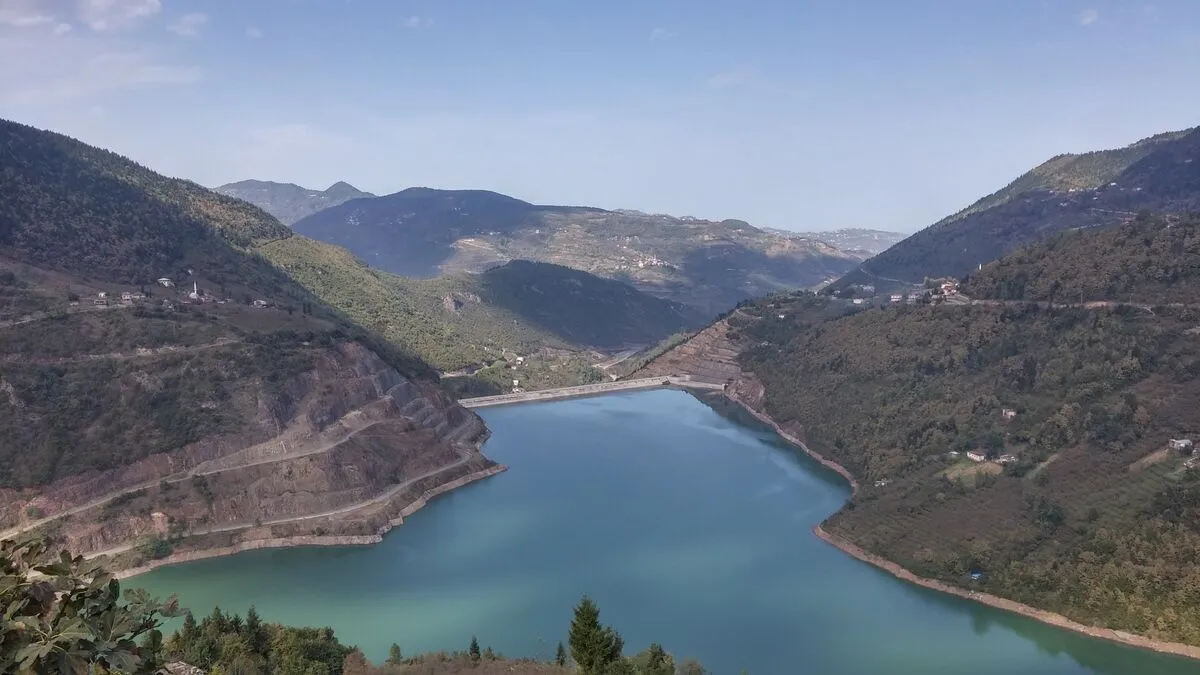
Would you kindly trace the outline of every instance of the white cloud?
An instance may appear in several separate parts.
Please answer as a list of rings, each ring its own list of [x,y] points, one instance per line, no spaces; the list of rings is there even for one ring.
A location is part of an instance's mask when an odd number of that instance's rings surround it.
[[[407,28],[416,28],[431,25],[433,20],[429,18],[423,18],[416,15],[412,15],[405,19],[402,25]]]
[[[248,27],[245,32],[246,37],[252,39],[261,39],[264,35],[263,31],[256,27]]]
[[[1081,26],[1090,26],[1098,22],[1100,17],[1098,10],[1094,9],[1084,9],[1079,15],[1078,21]]]
[[[91,103],[99,96],[116,91],[138,90],[156,86],[189,84],[200,79],[202,73],[198,68],[162,62],[154,51],[95,36],[68,32],[49,42],[37,33],[0,36],[0,63],[21,63],[21,68],[0,69],[0,113],[39,110],[60,110],[64,104],[84,102]]]
[[[167,30],[181,36],[188,37],[193,37],[197,36],[202,28],[208,21],[207,15],[200,13],[188,13],[179,18],[178,20],[168,25]]]
[[[650,41],[660,41],[671,40],[678,36],[678,32],[677,31],[665,28],[657,27],[652,30],[650,34]]]
[[[54,27],[53,32],[57,35],[64,35],[68,33],[72,30],[72,26],[68,23],[59,23]]]
[[[19,3],[0,7],[0,24],[20,28],[25,28],[38,26],[50,23],[54,21],[53,15],[36,11],[32,8],[32,4]]]
[[[161,0],[78,0],[78,13],[81,20],[95,31],[99,32],[122,29],[130,26],[141,20],[154,16],[161,11]]]

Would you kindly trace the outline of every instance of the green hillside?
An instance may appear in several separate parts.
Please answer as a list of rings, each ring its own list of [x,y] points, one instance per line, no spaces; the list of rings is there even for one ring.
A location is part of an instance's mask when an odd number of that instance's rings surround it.
[[[1005,258],[968,279],[964,287],[978,297],[1013,298],[1014,302],[970,305],[906,305],[862,310],[828,297],[797,293],[748,304],[725,319],[742,368],[766,387],[762,407],[780,424],[806,439],[811,448],[848,468],[862,486],[852,501],[825,523],[825,529],[921,575],[1003,596],[1089,624],[1136,632],[1160,639],[1200,644],[1200,569],[1200,463],[1191,461],[1190,449],[1171,448],[1170,439],[1200,439],[1200,286],[1196,282],[1200,217],[1177,219],[1143,218],[1114,229],[1073,232]],[[1058,307],[1023,300],[1079,301],[1080,292],[1087,301],[1109,301],[1109,305]],[[675,364],[705,358],[702,346],[684,344],[690,355],[663,357]],[[1153,307],[1126,304],[1129,294]],[[979,452],[987,461],[972,461],[966,453]]]
[[[366,344],[403,373],[428,380],[437,374],[421,360],[375,337],[343,314],[330,308],[255,251],[257,246],[295,236],[272,217],[244,202],[219,195],[190,182],[166,178],[117,155],[55,134],[0,120],[0,172],[5,186],[0,208],[0,386],[0,432],[8,441],[0,452],[0,487],[28,487],[87,472],[124,466],[154,454],[172,451],[196,442],[244,433],[256,423],[258,401],[276,394],[285,383],[311,368],[336,345],[351,340]]]
[[[961,276],[1022,247],[1040,242],[1058,233],[1081,228],[1104,228],[1120,225],[1141,212],[1184,214],[1200,207],[1200,128],[1155,136],[1122,149],[1054,158],[1000,191],[894,245],[844,276],[836,285],[840,288],[856,284],[872,284],[880,291],[898,285],[922,282],[926,277]]]
[[[1115,179],[1124,171],[1164,144],[1181,139],[1192,130],[1184,130],[1158,134],[1120,148],[1088,152],[1080,154],[1062,154],[1050,159],[1019,177],[1000,190],[979,200],[961,211],[940,221],[938,225],[960,220],[972,214],[1007,203],[1028,192],[1041,191],[1063,192],[1092,190],[1106,185]]]
[[[1103,300],[1117,300],[1151,305],[1200,302],[1200,237],[1194,218],[1168,219],[1143,216],[1122,227],[1097,231],[1071,231],[1054,236],[1040,244],[1015,252],[971,275],[961,287],[971,297],[1064,303]]]
[[[478,275],[466,274],[423,280],[403,278],[373,269],[344,250],[302,237],[291,237],[264,245],[259,252],[328,303],[394,343],[406,345],[436,367],[447,372],[535,354],[527,368],[555,368],[555,378],[544,372],[534,380],[520,375],[530,387],[574,384],[587,379],[593,350],[606,352],[652,344],[675,332],[701,326],[708,318],[685,306],[641,293],[628,285],[556,265],[515,261]],[[500,385],[511,386],[512,375],[503,367],[484,388],[473,393],[495,393]]]

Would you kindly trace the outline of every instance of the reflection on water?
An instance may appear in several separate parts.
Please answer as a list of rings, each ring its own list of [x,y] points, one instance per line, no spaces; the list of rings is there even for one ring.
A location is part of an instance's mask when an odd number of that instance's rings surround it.
[[[260,551],[158,570],[134,581],[161,595],[178,590],[183,604],[204,615],[215,605],[242,612],[253,603],[266,618],[295,624],[328,625],[378,660],[395,641],[407,652],[465,648],[472,634],[507,655],[548,657],[567,630],[573,605],[584,591],[596,598],[604,619],[620,629],[630,650],[658,640],[680,656],[696,656],[717,673],[869,675],[1080,675],[1179,675],[1198,672],[1193,663],[1101,642],[901,582],[824,544],[810,534],[811,527],[838,508],[849,492],[839,477],[793,450],[739,409],[721,407],[720,415],[685,393],[664,390],[482,410],[494,434],[484,450],[511,470],[441,497],[373,547]]]

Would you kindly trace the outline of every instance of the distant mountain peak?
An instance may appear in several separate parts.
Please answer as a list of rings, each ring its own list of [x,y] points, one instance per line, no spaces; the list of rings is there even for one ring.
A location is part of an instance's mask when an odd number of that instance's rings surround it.
[[[355,198],[363,196],[375,196],[370,193],[365,192],[360,190],[354,186],[344,181],[338,181],[322,192],[326,195],[341,194],[350,194],[355,195]]]
[[[339,205],[354,199],[374,197],[372,193],[364,192],[343,181],[338,181],[323,191],[310,189],[295,184],[251,179],[228,184],[215,188],[216,192],[241,199],[258,206],[289,226],[299,220],[321,210]]]

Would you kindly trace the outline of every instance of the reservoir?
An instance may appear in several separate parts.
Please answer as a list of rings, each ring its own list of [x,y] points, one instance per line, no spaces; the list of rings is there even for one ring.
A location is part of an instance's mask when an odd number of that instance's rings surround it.
[[[371,660],[382,661],[394,641],[408,654],[434,650],[465,650],[472,637],[506,655],[550,658],[566,636],[575,603],[586,592],[596,600],[602,620],[621,632],[630,655],[657,640],[678,658],[697,657],[715,674],[788,675],[1179,675],[1200,673],[1200,664],[1088,638],[899,581],[819,541],[809,530],[842,505],[849,492],[843,481],[762,428],[735,415],[722,414],[684,391],[659,390],[480,410],[493,434],[483,451],[511,470],[438,498],[375,546],[262,550],[163,568],[125,582],[164,597],[172,592],[200,618],[215,606],[242,614],[253,604],[265,619],[294,625],[331,626],[345,643],[358,644]]]

